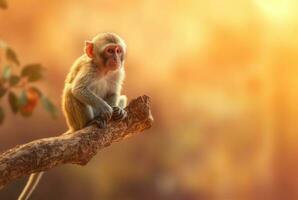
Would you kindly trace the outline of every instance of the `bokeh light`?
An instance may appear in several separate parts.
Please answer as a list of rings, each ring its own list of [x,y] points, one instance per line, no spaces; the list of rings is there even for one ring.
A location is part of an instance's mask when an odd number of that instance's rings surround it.
[[[47,172],[31,199],[88,199],[92,200],[141,199],[181,199],[185,200],[210,199],[226,200],[265,199],[298,199],[298,140],[298,127],[297,123],[298,111],[298,78],[298,0],[213,0],[139,1],[135,0],[123,1],[96,0],[74,1],[69,0],[59,1],[14,0],[9,2],[9,8],[0,12],[0,38],[12,46],[17,52],[22,63],[41,62],[46,68],[46,79],[41,85],[58,105],[60,105],[64,79],[72,63],[76,58],[82,54],[84,41],[91,38],[99,32],[110,31],[118,33],[127,41],[128,53],[126,64],[127,77],[123,91],[130,99],[145,94],[152,96],[152,109],[155,120],[153,128],[146,133],[114,145],[102,151],[86,167],[68,166],[61,167]],[[57,120],[53,120],[39,108],[32,118],[26,119],[10,114],[0,129],[0,151],[35,139],[61,134],[67,129],[62,113]],[[16,199],[25,183],[25,179],[10,184],[0,191],[0,199]]]

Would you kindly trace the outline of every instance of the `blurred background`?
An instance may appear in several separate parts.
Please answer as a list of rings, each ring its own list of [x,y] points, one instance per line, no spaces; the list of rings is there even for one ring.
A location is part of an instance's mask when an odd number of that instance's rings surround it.
[[[0,128],[0,151],[40,138],[59,135],[66,130],[66,124],[61,112],[60,105],[64,79],[72,63],[83,51],[84,40],[90,39],[98,33],[107,31],[116,32],[124,38],[128,46],[128,54],[126,64],[127,77],[123,92],[131,99],[145,93],[152,97],[152,109],[155,120],[154,126],[143,134],[115,144],[103,150],[86,166],[65,165],[47,172],[32,196],[31,200],[74,199],[103,200],[162,200],[208,200],[285,199],[289,200],[298,198],[298,126],[297,122],[298,112],[298,78],[298,2],[294,0],[216,0],[150,1],[68,0],[62,1],[10,0],[8,9],[0,12],[0,37],[16,50],[22,63],[30,63],[41,62],[46,68],[45,79],[40,85],[59,108],[59,118],[55,121],[39,107],[31,118],[25,119],[10,113]],[[0,199],[15,199],[21,191],[27,178],[23,178],[8,185],[0,191]]]

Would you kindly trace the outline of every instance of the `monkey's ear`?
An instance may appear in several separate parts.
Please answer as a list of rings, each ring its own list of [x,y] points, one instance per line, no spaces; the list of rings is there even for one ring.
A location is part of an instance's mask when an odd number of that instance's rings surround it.
[[[94,56],[94,50],[93,52],[94,43],[91,41],[85,41],[85,52],[89,58],[93,58]]]

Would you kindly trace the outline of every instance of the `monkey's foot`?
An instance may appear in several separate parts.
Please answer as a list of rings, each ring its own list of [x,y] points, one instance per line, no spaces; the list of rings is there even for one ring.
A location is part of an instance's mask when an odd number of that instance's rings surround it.
[[[127,115],[127,112],[123,109],[119,107],[113,107],[113,111],[112,118],[114,121],[120,121],[124,119]]]
[[[98,127],[103,129],[107,127],[107,121],[99,118],[97,118],[88,123],[88,125],[91,125],[96,124]]]

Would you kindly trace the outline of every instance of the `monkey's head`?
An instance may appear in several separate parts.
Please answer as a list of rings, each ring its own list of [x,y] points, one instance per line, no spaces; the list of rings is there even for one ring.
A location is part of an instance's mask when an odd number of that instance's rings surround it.
[[[122,67],[123,67],[126,51],[126,46],[124,40],[117,35],[113,33],[102,33],[93,38],[92,41],[86,41],[85,44],[85,52],[88,57],[92,59],[95,64],[100,67],[107,71],[113,71],[118,70]]]

